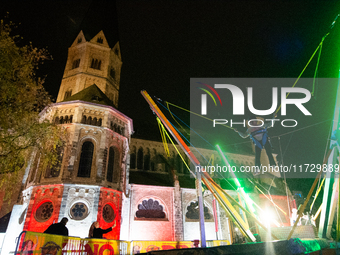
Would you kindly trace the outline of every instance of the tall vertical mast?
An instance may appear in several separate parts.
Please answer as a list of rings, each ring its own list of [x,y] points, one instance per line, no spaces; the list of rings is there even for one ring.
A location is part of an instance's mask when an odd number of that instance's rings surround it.
[[[326,176],[322,207],[320,218],[319,230],[318,235],[321,238],[331,238],[331,230],[335,212],[337,204],[339,187],[338,181],[339,177],[339,173],[335,173],[334,171],[327,171]],[[340,111],[340,91],[339,87],[340,83],[338,82],[337,90],[337,94],[333,120],[332,134],[340,133],[339,117]],[[338,164],[337,159],[338,155],[339,157],[338,141],[333,139],[330,143],[330,148],[332,151],[327,163],[330,167],[330,165],[334,166]],[[336,183],[336,185],[333,184]]]

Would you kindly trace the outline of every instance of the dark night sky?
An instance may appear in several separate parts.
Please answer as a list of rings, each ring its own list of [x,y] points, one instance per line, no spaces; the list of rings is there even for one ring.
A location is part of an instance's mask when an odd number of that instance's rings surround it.
[[[20,24],[16,32],[24,37],[24,41],[32,41],[36,47],[47,47],[53,58],[42,67],[41,73],[47,76],[45,86],[53,97],[57,96],[67,57],[67,50],[81,30],[94,36],[98,31],[103,30],[112,48],[119,37],[123,61],[120,92],[119,110],[133,119],[136,135],[140,137],[155,134],[159,137],[156,123],[148,106],[140,94],[140,90],[145,89],[151,94],[188,109],[190,105],[189,98],[190,92],[189,87],[190,77],[268,77],[275,78],[286,77],[297,78],[324,35],[329,31],[330,25],[340,10],[340,1],[204,1],[200,0],[190,1],[124,1],[44,1],[2,1],[0,5],[1,17],[8,11],[10,20]],[[330,122],[280,137],[284,153],[284,163],[321,163],[326,145]],[[318,77],[338,77],[339,62],[340,26],[340,19],[324,42]],[[299,117],[299,128],[331,119],[334,111],[335,88],[322,88],[318,87],[316,97],[312,99],[311,106],[313,117],[309,119],[303,116]],[[245,142],[232,131],[224,131],[225,145]],[[313,77],[316,63],[315,58],[302,77]],[[271,130],[271,136],[277,136],[288,131],[279,128]],[[277,139],[273,138],[275,152],[279,153]]]

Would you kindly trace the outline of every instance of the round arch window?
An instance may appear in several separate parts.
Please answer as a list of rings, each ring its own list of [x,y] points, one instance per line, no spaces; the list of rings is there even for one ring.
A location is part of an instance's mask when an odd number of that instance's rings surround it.
[[[71,219],[76,220],[81,220],[85,219],[88,215],[88,209],[87,205],[81,202],[76,202],[78,203],[73,204],[70,210],[70,213]]]
[[[46,202],[42,204],[41,204],[36,211],[35,215],[35,219],[39,222],[44,222],[48,220],[52,216],[53,212],[53,206],[52,202]]]
[[[102,216],[105,222],[109,223],[113,222],[113,221],[115,218],[115,213],[111,205],[110,204],[106,204],[103,208]]]

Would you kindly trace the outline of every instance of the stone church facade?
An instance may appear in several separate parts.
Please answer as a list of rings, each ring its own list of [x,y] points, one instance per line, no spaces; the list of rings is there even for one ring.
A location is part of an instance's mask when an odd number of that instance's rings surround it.
[[[192,178],[177,154],[176,150],[170,148],[170,164],[173,170],[159,155],[164,155],[163,143],[133,138],[133,120],[117,110],[122,61],[118,42],[111,49],[102,31],[88,40],[81,31],[68,51],[68,57],[58,96],[57,102],[43,110],[40,117],[62,126],[69,135],[67,143],[64,148],[59,148],[60,161],[57,166],[40,169],[38,154],[33,154],[26,169],[21,203],[13,207],[11,218],[7,230],[4,243],[12,243],[21,231],[31,231],[42,232],[51,224],[66,216],[69,220],[67,225],[70,236],[87,237],[90,225],[97,220],[102,228],[107,228],[116,223],[113,231],[103,235],[107,238],[119,240],[153,240],[174,241],[199,239],[199,228],[196,202],[197,200]],[[204,197],[207,240],[219,239],[232,241],[231,224],[224,211],[215,203],[212,195],[206,191]],[[234,164],[253,165],[255,157],[239,154],[227,154]],[[209,159],[213,154],[216,162],[222,162],[216,152],[209,150],[201,150]],[[230,191],[231,196],[237,197],[236,191]],[[190,164],[189,160],[185,158],[186,163]]]

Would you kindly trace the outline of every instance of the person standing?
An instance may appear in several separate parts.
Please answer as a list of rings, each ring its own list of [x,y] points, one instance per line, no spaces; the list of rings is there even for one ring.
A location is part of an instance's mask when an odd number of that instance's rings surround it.
[[[49,234],[59,235],[68,236],[68,227],[67,229],[66,225],[68,221],[68,220],[65,216],[64,219],[63,217],[59,223],[55,223],[49,226],[44,232],[44,233]]]
[[[272,150],[268,135],[267,128],[273,127],[274,123],[273,119],[271,122],[265,123],[261,120],[257,119],[256,116],[251,116],[248,118],[248,122],[247,124],[248,128],[246,132],[245,133],[241,132],[236,129],[234,130],[243,138],[250,137],[253,142],[255,145],[255,166],[257,166],[260,170],[261,166],[260,158],[263,147],[264,148],[268,157],[270,165],[272,166],[276,166],[276,163],[272,154],[271,150]]]
[[[99,227],[99,224],[96,220],[91,226],[89,232],[89,238],[103,238],[103,234],[110,232],[116,225],[116,220],[114,223],[111,227],[107,229],[103,229]]]

